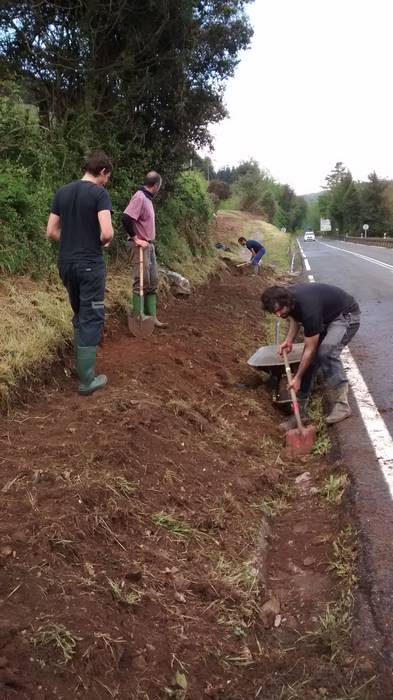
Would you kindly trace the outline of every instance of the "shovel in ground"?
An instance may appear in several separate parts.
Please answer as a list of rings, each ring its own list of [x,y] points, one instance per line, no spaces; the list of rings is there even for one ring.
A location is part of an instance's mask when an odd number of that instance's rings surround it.
[[[146,316],[144,313],[144,277],[143,250],[142,246],[139,246],[139,269],[140,267],[139,284],[140,306],[139,314],[135,316],[128,314],[128,327],[130,332],[134,337],[145,338],[151,335],[154,329],[154,318],[151,316]]]
[[[295,391],[290,388],[290,393],[294,412],[297,424],[297,428],[289,430],[286,434],[286,447],[288,455],[292,457],[299,455],[306,455],[311,451],[315,443],[316,431],[315,427],[311,425],[306,427],[302,424],[299,407]],[[289,384],[292,380],[292,374],[286,351],[284,349],[283,355],[288,382]]]

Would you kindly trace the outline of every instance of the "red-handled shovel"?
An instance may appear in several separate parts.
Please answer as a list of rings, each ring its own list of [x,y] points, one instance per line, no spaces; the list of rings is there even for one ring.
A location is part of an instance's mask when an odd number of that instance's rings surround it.
[[[286,446],[287,452],[290,456],[294,457],[298,455],[306,455],[311,451],[314,445],[316,436],[316,431],[315,426],[303,426],[301,419],[298,401],[294,390],[290,388],[290,394],[298,428],[289,430],[286,434]],[[288,382],[289,384],[292,380],[292,374],[286,351],[284,349],[283,355]]]

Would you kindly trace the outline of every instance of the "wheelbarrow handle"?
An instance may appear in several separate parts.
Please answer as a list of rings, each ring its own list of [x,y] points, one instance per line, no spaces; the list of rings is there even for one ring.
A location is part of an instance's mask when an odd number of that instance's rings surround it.
[[[300,415],[300,411],[298,402],[297,397],[295,391],[291,387],[290,394],[297,424],[300,431],[303,431],[303,427]],[[292,382],[292,374],[286,350],[283,350],[283,355],[285,367],[288,383]]]

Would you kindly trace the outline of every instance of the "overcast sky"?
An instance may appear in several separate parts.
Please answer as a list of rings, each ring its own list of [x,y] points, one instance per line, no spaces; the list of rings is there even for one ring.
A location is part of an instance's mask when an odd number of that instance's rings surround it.
[[[326,175],[337,161],[343,161],[356,179],[365,179],[373,169],[382,177],[393,178],[393,0],[256,0],[248,9],[254,32],[251,49],[243,53],[234,78],[227,83],[225,100],[231,117],[210,129],[215,141],[215,151],[212,156],[216,166],[235,165],[240,161],[253,157],[279,181],[289,183],[299,195],[320,190]]]

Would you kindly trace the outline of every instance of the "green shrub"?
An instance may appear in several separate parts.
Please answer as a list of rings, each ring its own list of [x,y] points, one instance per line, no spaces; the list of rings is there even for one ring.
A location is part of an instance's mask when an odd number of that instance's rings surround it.
[[[36,277],[44,275],[56,257],[57,245],[46,241],[45,231],[50,204],[57,187],[80,176],[80,165],[83,153],[89,150],[88,143],[92,136],[87,126],[79,123],[77,117],[66,125],[55,124],[50,131],[41,127],[37,109],[21,102],[17,89],[4,83],[0,86],[6,94],[0,95],[0,152],[2,156],[2,168],[0,176],[0,272],[9,274],[28,273]],[[207,254],[210,248],[209,227],[213,212],[212,202],[207,192],[207,184],[200,172],[189,171],[179,174],[174,183],[168,182],[157,202],[158,255],[161,262],[170,267],[193,257]],[[118,159],[115,156],[113,180],[110,185],[115,237],[108,253],[109,257],[116,260],[124,256],[126,239],[121,222],[121,215],[132,194],[138,188],[153,156],[147,152],[134,154],[131,162],[123,163],[117,146]],[[109,146],[108,153],[117,152],[114,140]]]
[[[174,190],[157,208],[157,227],[158,233],[157,250],[160,261],[170,267],[175,263],[180,263],[192,257],[207,255],[211,249],[210,232],[210,224],[213,214],[213,206],[207,191],[207,183],[199,172],[192,171],[182,173],[177,177]]]
[[[33,274],[41,274],[45,272],[53,259],[52,247],[46,240],[44,234],[44,226],[46,221],[50,196],[48,190],[32,178],[27,169],[22,166],[18,167],[5,160],[0,177],[0,270],[13,274],[23,272],[29,272]]]

